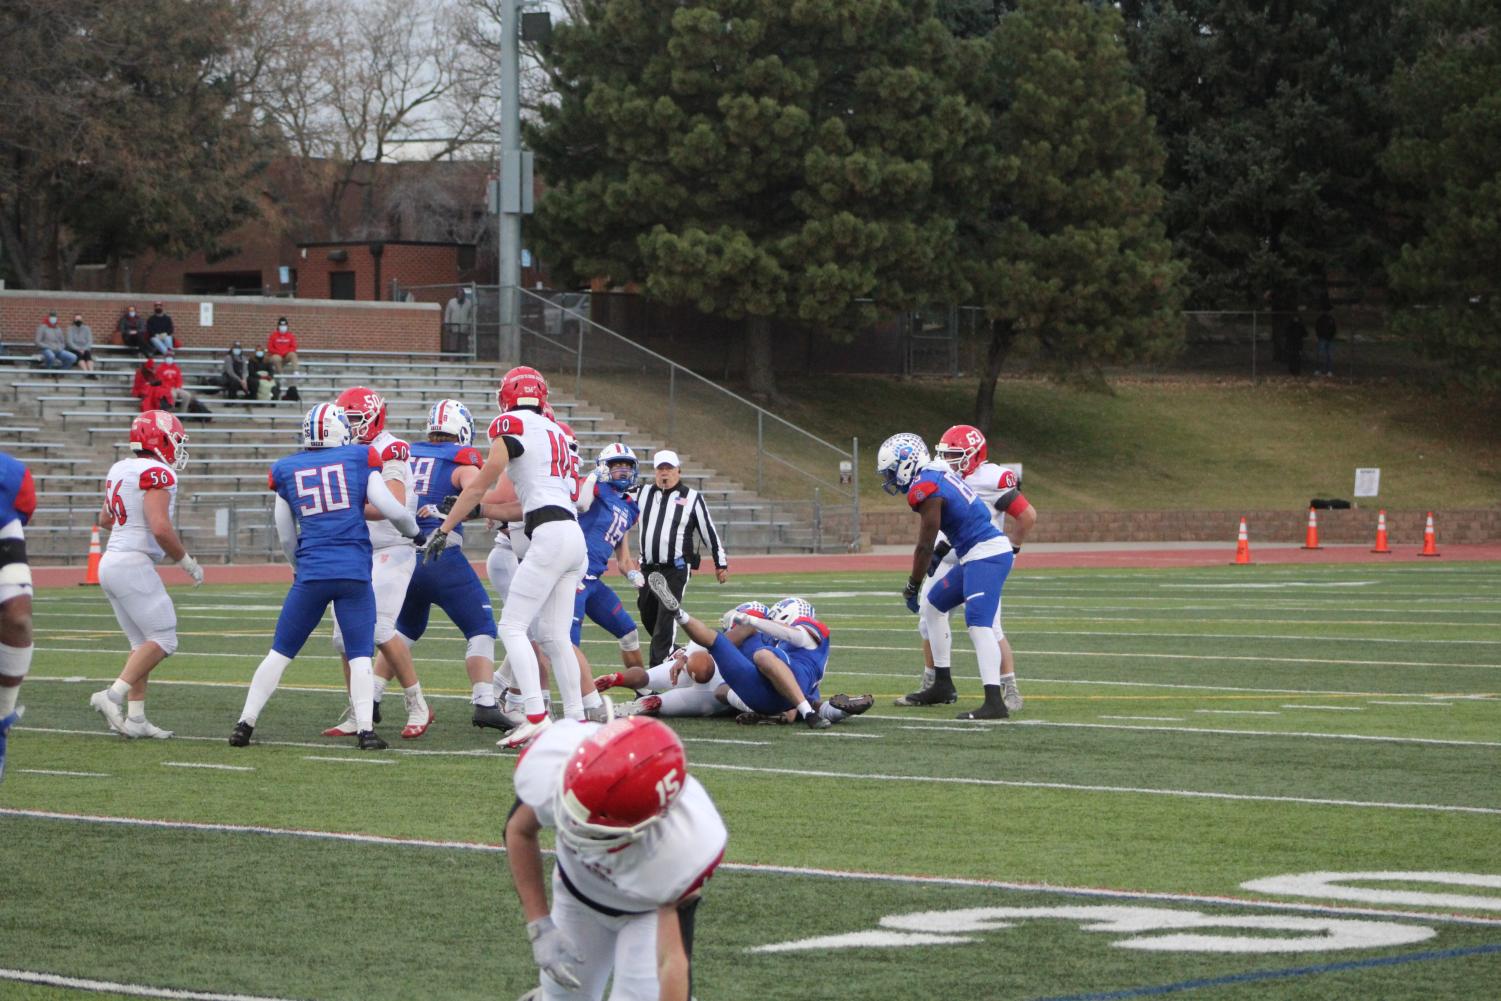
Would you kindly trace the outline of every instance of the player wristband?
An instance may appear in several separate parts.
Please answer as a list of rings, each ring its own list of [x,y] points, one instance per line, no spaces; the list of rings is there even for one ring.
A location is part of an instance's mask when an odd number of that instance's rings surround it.
[[[1022,549],[1021,545],[1013,544],[1012,551],[1013,555],[1019,555]]]

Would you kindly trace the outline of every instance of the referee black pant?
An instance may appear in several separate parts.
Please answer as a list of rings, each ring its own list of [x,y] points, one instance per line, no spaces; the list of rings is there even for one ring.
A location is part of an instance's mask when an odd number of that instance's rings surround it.
[[[638,593],[638,609],[640,613],[642,626],[651,637],[648,666],[655,666],[665,661],[671,651],[675,625],[675,617],[663,608],[650,587],[643,587]],[[643,564],[641,570],[643,574],[660,573],[665,579],[672,594],[681,601],[690,575],[690,570],[669,564]]]

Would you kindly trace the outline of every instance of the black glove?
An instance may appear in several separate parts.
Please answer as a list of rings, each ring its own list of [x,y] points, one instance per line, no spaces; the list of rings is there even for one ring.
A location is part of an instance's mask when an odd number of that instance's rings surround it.
[[[926,576],[932,577],[937,571],[943,560],[948,554],[952,550],[952,546],[946,541],[938,543],[935,547]]]
[[[432,531],[429,535],[422,551],[424,561],[432,562],[437,560],[447,545],[449,534],[440,528]]]
[[[902,592],[905,602],[909,610],[915,614],[919,613],[919,600],[920,584],[909,580]]]
[[[444,497],[438,506],[438,510],[445,516],[451,512],[459,497],[459,494],[451,494]]]
[[[418,535],[412,536],[410,542],[418,549],[423,549],[427,541],[427,534],[419,529]]]

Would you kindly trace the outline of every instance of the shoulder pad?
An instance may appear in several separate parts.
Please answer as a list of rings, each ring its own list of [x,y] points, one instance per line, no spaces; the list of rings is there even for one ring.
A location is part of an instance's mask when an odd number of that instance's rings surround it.
[[[381,454],[382,461],[403,461],[409,458],[410,450],[407,443],[399,439],[394,439],[386,445]]]
[[[908,489],[907,498],[910,507],[916,509],[927,499],[939,491],[938,484],[932,480],[926,479],[919,479]]]
[[[1016,487],[1018,483],[1015,471],[1009,468],[1001,467],[1001,473],[998,480],[998,485],[1002,490]]]
[[[274,491],[278,490],[277,486],[275,472],[275,466],[268,473],[267,484],[269,490]]]
[[[384,464],[380,453],[374,446],[369,446],[367,452],[367,463],[370,468],[379,469]]]
[[[172,470],[160,465],[153,465],[141,471],[139,479],[139,486],[143,490],[170,488],[176,484],[175,476]]]
[[[504,436],[516,437],[522,435],[525,429],[521,416],[517,413],[512,412],[499,415],[492,423],[489,430],[489,435],[492,440]]]
[[[828,640],[830,635],[828,627],[820,621],[807,617],[800,617],[793,622],[794,627],[801,627],[813,632],[823,640]]]
[[[484,459],[476,448],[469,446],[465,446],[457,451],[452,460],[458,465],[464,466],[483,467]]]

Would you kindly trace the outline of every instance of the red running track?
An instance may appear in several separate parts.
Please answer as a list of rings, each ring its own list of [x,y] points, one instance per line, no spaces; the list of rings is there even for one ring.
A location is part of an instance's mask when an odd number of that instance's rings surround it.
[[[1052,550],[1044,545],[1028,548],[1020,560],[1027,569],[1099,568],[1180,568],[1225,566],[1233,561],[1234,544],[1201,548]],[[1253,565],[1292,564],[1308,565],[1421,563],[1435,565],[1447,562],[1501,561],[1501,543],[1442,546],[1439,558],[1419,558],[1417,547],[1402,547],[1387,555],[1372,554],[1364,546],[1343,546],[1307,551],[1297,547],[1252,547]],[[902,573],[912,566],[909,554],[875,554],[807,555],[746,555],[732,559],[733,573],[882,572]],[[204,565],[207,582],[219,584],[289,583],[293,576],[285,564],[244,564],[223,566]],[[83,584],[83,567],[33,567],[34,584],[39,588],[70,587]],[[188,583],[187,575],[174,567],[162,568],[168,584]],[[484,563],[473,564],[483,578]]]

